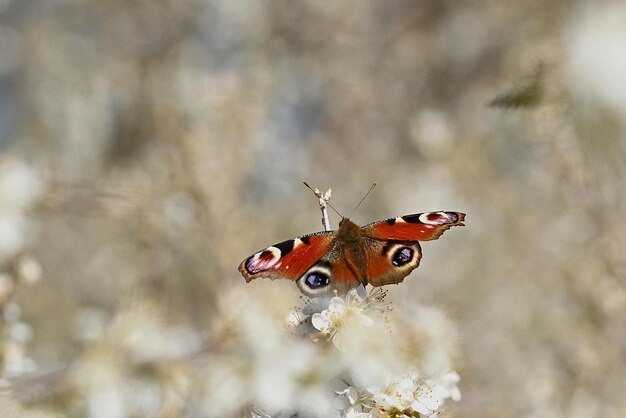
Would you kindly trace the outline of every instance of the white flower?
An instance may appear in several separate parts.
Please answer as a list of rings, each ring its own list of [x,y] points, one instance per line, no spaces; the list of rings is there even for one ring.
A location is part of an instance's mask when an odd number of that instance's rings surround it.
[[[395,380],[393,380],[383,387],[377,387],[367,388],[372,395],[372,399],[376,408],[382,411],[404,411],[410,409],[415,400],[416,384],[416,373],[410,373]]]
[[[371,393],[372,409],[381,412],[390,412],[411,415],[417,412],[426,416],[430,416],[437,412],[447,398],[455,400],[460,399],[460,393],[456,385],[460,377],[454,372],[449,372],[442,375],[437,381],[430,379],[422,379],[416,372],[411,372],[387,383],[384,387],[373,387],[367,389]]]
[[[353,330],[364,326],[369,327],[374,324],[374,320],[364,313],[368,310],[372,310],[372,303],[374,299],[369,297],[362,299],[350,292],[345,298],[337,297],[333,297],[330,301],[328,308],[318,313],[314,313],[311,318],[311,322],[314,328],[324,335],[331,339],[337,348],[342,349],[341,338],[341,333],[348,329]]]
[[[415,398],[411,405],[411,409],[424,415],[429,416],[436,412],[443,403],[444,399],[445,391],[442,387],[432,384],[427,381],[422,381],[417,388],[414,394]]]
[[[449,398],[456,402],[461,401],[461,393],[457,385],[459,384],[460,378],[459,374],[453,371],[447,371],[438,378],[432,380],[443,390],[443,399],[447,399]]]

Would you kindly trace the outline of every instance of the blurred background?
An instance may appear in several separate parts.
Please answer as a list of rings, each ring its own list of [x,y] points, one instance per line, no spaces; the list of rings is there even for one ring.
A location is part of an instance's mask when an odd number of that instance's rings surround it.
[[[388,298],[394,305],[429,305],[445,313],[456,329],[458,344],[455,364],[463,397],[450,414],[465,417],[626,417],[626,223],[622,220],[626,207],[626,4],[620,0],[600,2],[539,0],[525,2],[420,0],[367,1],[134,0],[130,1],[0,0],[0,304],[2,308],[0,407],[3,416],[54,417],[212,416],[213,410],[193,376],[195,362],[210,363],[217,319],[233,295],[271,304],[268,294],[279,288],[280,304],[298,305],[298,292],[294,284],[259,280],[247,285],[236,269],[241,260],[267,245],[321,229],[319,207],[302,180],[322,189],[332,187],[334,206],[348,216],[374,180],[379,184],[352,219],[359,224],[421,211],[453,210],[467,213],[466,227],[452,229],[439,240],[423,244],[423,265],[399,286],[390,286]]]

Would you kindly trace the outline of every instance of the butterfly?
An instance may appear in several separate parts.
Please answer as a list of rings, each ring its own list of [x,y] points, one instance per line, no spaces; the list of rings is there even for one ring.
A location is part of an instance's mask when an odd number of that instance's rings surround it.
[[[422,255],[420,241],[436,240],[452,226],[462,226],[466,214],[458,212],[440,211],[413,214],[371,223],[361,227],[346,218],[341,219],[337,231],[323,231],[284,241],[261,250],[245,259],[239,266],[239,270],[247,282],[257,278],[286,279],[294,281],[305,296],[314,297],[336,294],[344,294],[361,284],[365,285],[380,286],[399,283],[419,265]]]

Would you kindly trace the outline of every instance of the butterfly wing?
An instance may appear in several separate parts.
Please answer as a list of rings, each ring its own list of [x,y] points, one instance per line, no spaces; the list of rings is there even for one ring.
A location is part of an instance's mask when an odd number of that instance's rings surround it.
[[[239,270],[247,282],[257,278],[282,279],[297,280],[313,265],[321,259],[332,248],[335,231],[324,231],[284,241],[259,251],[244,260],[239,266]]]
[[[358,280],[356,268],[350,264],[343,253],[342,248],[335,239],[336,235],[334,231],[328,231],[308,235],[279,243],[261,250],[244,260],[239,266],[239,270],[248,283],[255,278],[286,279],[295,281],[302,292],[306,295],[312,297],[328,295],[335,293],[343,294],[362,283]]]
[[[422,254],[419,242],[415,241],[387,241],[365,237],[364,241],[367,249],[366,254],[366,266],[367,282],[373,286],[380,286],[390,284],[399,284],[413,270],[419,266]]]
[[[453,226],[464,226],[463,222],[466,214],[458,212],[441,211],[439,212],[427,212],[403,216],[372,223],[362,227],[364,236],[383,240],[406,241],[420,241],[433,240],[438,238],[448,229]]]
[[[434,240],[438,238],[448,229],[453,226],[463,226],[465,214],[458,212],[429,212],[403,216],[369,224],[362,228],[366,250],[366,270],[368,283],[375,286],[400,283],[413,270],[418,267],[422,256],[421,247],[418,241]]]
[[[389,219],[364,226],[361,230],[359,248],[348,245],[345,238],[337,239],[337,231],[324,231],[285,241],[266,248],[245,259],[238,268],[248,283],[255,278],[286,279],[294,281],[305,295],[313,297],[336,293],[343,294],[364,282],[377,286],[401,282],[410,272],[418,266],[421,258],[421,248],[418,241],[437,239],[446,230],[452,226],[463,225],[464,214],[457,212],[429,212]],[[347,235],[340,233],[348,231],[348,226],[359,228],[348,221],[345,226],[338,231],[340,236]],[[364,257],[358,257],[362,250]]]

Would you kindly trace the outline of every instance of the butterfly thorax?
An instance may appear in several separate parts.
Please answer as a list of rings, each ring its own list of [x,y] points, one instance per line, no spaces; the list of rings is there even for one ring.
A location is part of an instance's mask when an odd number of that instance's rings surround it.
[[[351,221],[347,218],[343,218],[339,223],[339,227],[337,231],[337,240],[347,243],[356,243],[360,242],[363,238],[361,227],[360,227]]]

